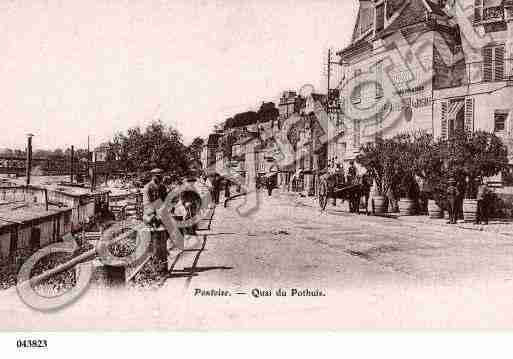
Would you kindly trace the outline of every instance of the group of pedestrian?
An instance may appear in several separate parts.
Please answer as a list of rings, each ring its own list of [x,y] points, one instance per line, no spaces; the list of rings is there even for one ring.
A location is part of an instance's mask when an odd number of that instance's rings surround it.
[[[146,225],[153,228],[157,228],[163,223],[158,215],[157,211],[163,204],[169,193],[173,190],[174,186],[182,185],[182,181],[173,182],[169,176],[162,177],[163,171],[157,168],[150,171],[151,179],[143,188],[143,220]],[[187,191],[183,191],[178,197],[174,199],[171,212],[176,221],[181,221],[189,219],[194,216],[195,208],[193,201],[187,193]],[[182,230],[189,234],[195,234],[195,228],[187,228]]]
[[[449,224],[456,224],[461,206],[463,194],[460,188],[463,186],[459,186],[455,178],[451,177],[448,182],[446,193],[446,197],[449,214]],[[476,213],[475,224],[483,224],[487,225],[489,221],[490,198],[491,192],[486,183],[482,178],[478,184],[476,200],[477,198],[477,209]],[[470,185],[467,179],[466,188],[466,192],[470,191]]]
[[[208,188],[213,204],[219,204],[220,200],[221,192],[224,191],[224,199],[230,198],[231,194],[231,187],[233,182],[227,178],[225,178],[220,175],[216,173],[211,176],[204,175],[200,177],[200,182]]]
[[[468,179],[464,182],[458,182],[454,177],[450,177],[447,182],[447,186],[444,194],[444,198],[449,215],[449,224],[453,224],[457,223],[458,218],[462,215],[463,199],[471,191],[470,187],[472,187]],[[356,167],[352,160],[347,171],[347,176],[345,176],[343,165],[331,163],[328,166],[329,179],[331,182],[329,187],[331,191],[329,195],[333,200],[333,205],[336,205],[336,197],[333,190],[342,185],[349,185],[357,183],[358,177]],[[474,224],[488,224],[491,207],[490,203],[492,193],[485,181],[481,178],[477,187],[477,208],[475,220]],[[433,192],[428,182],[417,176],[415,177],[418,187],[418,202],[421,213],[427,213],[428,201],[433,196]],[[393,193],[387,193],[387,197],[390,208],[394,209],[396,205],[395,196]],[[371,178],[368,183],[372,183]]]

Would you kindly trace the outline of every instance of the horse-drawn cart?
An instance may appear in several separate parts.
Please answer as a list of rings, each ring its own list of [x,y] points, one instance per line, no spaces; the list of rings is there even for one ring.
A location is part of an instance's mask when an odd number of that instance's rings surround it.
[[[343,201],[347,200],[349,203],[349,208],[351,213],[358,213],[359,211],[361,198],[365,197],[365,209],[367,207],[371,184],[370,186],[369,180],[366,176],[358,177],[353,183],[342,180],[340,175],[336,173],[326,173],[320,177],[318,197],[320,209],[325,211],[329,199],[339,199]]]

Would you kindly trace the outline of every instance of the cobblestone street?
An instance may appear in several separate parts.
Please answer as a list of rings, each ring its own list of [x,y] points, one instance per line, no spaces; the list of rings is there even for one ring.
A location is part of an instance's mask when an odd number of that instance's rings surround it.
[[[513,322],[513,316],[509,310],[513,301],[513,237],[409,220],[356,215],[331,208],[322,214],[305,199],[276,194],[270,199],[262,194],[259,210],[251,217],[240,217],[235,210],[243,200],[232,201],[228,207],[217,206],[211,230],[206,235],[205,250],[196,258],[194,253],[189,253],[178,261],[171,276],[160,290],[118,290],[93,287],[77,302],[63,310],[48,314],[34,313],[20,302],[14,291],[2,292],[2,328],[61,328],[135,329],[148,328],[162,329],[257,328],[412,328],[509,327]],[[109,326],[113,318],[122,318],[123,328]],[[180,270],[194,269],[193,277]],[[196,246],[202,245],[198,237]]]

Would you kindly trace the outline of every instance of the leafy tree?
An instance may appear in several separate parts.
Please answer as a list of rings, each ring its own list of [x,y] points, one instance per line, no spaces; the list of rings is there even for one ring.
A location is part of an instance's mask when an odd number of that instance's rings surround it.
[[[62,149],[58,148],[53,151],[53,156],[57,156],[61,157],[64,156],[64,151]]]
[[[477,191],[477,181],[484,178],[494,176],[507,168],[508,161],[507,154],[507,149],[500,138],[494,134],[483,131],[478,131],[471,133],[467,133],[461,132],[447,140],[441,141],[440,146],[441,155],[445,159],[443,169],[443,174],[447,177],[453,177],[460,183],[468,183],[466,190],[467,197],[474,198]]]
[[[261,106],[257,113],[258,117],[258,121],[261,123],[272,122],[274,125],[274,122],[278,120],[279,114],[279,110],[278,110],[273,102],[264,102]]]
[[[187,147],[183,144],[181,134],[173,128],[165,125],[160,120],[154,121],[143,130],[139,127],[133,127],[128,129],[126,133],[117,133],[109,143],[109,160],[117,159],[123,165],[123,169],[128,172],[135,172],[148,171],[155,167],[163,169],[164,171],[178,175],[185,175],[188,166]]]
[[[362,146],[360,153],[355,160],[363,166],[376,182],[377,190],[380,195],[387,195],[390,191],[397,193],[403,177],[409,170],[406,166],[411,160],[410,153],[406,151],[410,139],[410,135],[402,134],[389,139],[377,138],[375,142],[368,143]]]

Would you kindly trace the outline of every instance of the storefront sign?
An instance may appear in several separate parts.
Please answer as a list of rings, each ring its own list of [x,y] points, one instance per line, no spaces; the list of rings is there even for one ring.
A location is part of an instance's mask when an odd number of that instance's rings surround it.
[[[432,97],[417,98],[413,98],[405,97],[407,98],[403,98],[401,102],[396,102],[391,104],[392,111],[402,111],[407,108],[419,108],[431,106],[432,101]]]

